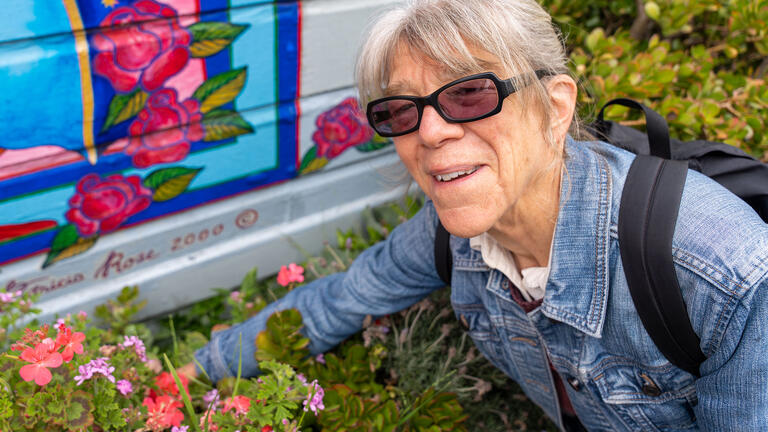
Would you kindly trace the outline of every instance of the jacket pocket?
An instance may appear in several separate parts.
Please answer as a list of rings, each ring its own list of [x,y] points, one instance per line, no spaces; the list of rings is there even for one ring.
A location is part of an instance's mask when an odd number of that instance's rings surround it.
[[[473,340],[478,349],[493,365],[509,374],[509,372],[504,361],[501,338],[499,336],[497,331],[491,322],[487,311],[482,304],[461,304],[453,303],[453,308],[457,318],[462,326],[468,333]]]
[[[657,368],[646,368],[638,365],[625,363],[613,363],[604,367],[594,376],[593,381],[603,401],[634,430],[643,431],[664,431],[697,430],[695,415],[693,409],[697,402],[696,393],[693,376],[672,366]]]

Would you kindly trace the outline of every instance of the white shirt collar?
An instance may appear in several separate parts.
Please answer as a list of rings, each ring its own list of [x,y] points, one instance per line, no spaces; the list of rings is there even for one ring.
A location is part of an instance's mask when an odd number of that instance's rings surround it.
[[[553,242],[550,246],[549,261],[547,267],[532,267],[524,269],[520,272],[518,270],[511,252],[501,246],[492,236],[486,233],[470,238],[470,247],[481,252],[483,260],[488,266],[501,272],[517,287],[526,301],[532,301],[544,298],[546,284],[549,276],[551,266],[552,254],[552,248]]]

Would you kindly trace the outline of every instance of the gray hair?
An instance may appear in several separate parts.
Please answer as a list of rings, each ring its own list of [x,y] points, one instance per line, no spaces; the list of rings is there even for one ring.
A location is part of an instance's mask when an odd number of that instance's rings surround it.
[[[362,107],[372,100],[383,96],[389,82],[393,61],[399,47],[403,45],[416,55],[423,58],[425,64],[438,66],[442,72],[448,72],[456,76],[487,71],[489,66],[472,55],[472,47],[478,47],[494,56],[499,64],[491,65],[507,75],[500,78],[518,77],[530,84],[519,92],[523,109],[531,105],[541,108],[542,131],[547,142],[555,146],[549,125],[551,107],[547,89],[541,81],[533,79],[533,71],[542,70],[554,74],[569,74],[568,60],[561,34],[553,24],[550,15],[534,0],[410,0],[384,13],[372,26],[358,56],[356,78]]]

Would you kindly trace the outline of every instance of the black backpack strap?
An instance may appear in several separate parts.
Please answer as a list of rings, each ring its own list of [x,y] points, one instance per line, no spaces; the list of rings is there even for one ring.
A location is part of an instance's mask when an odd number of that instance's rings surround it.
[[[657,347],[670,362],[698,377],[700,364],[706,359],[699,346],[700,341],[692,327],[677,279],[672,256],[672,240],[687,172],[687,162],[673,161],[639,154],[631,166],[622,192],[618,228],[621,258],[632,298],[642,322]]]
[[[450,235],[440,222],[438,221],[435,237],[434,251],[435,267],[440,278],[446,285],[450,285],[451,281],[452,267],[452,256],[449,243]]]
[[[659,114],[650,108],[639,102],[625,98],[616,98],[606,103],[600,111],[596,122],[598,129],[604,129],[604,112],[606,108],[612,105],[619,105],[643,111],[646,119],[646,128],[648,136],[650,149],[650,154],[665,159],[671,159],[671,150],[669,132],[668,126],[666,120]]]

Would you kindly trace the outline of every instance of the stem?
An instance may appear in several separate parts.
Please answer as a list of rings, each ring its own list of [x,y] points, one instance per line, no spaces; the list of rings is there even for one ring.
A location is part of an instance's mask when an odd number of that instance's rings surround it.
[[[175,360],[178,361],[178,349],[177,338],[173,321],[172,315],[169,315],[169,325],[173,343],[173,355]]]
[[[163,357],[167,367],[169,368],[170,372],[173,377],[180,394],[181,394],[187,413],[191,421],[192,426],[194,430],[200,432],[199,426],[199,422],[196,416],[193,408],[191,402],[189,395],[186,389],[182,384],[178,374],[176,370],[167,355],[163,353]]]
[[[238,363],[238,370],[236,380],[234,386],[232,398],[236,397],[239,384],[241,379],[242,363],[242,333],[238,333],[238,348],[239,352]]]
[[[334,258],[334,259],[340,266],[342,271],[346,271],[347,267],[346,266],[341,258],[331,246],[327,244],[326,248],[331,254]]]
[[[16,360],[23,361],[20,357],[16,356],[13,356],[6,353],[3,354],[4,357]]]

